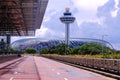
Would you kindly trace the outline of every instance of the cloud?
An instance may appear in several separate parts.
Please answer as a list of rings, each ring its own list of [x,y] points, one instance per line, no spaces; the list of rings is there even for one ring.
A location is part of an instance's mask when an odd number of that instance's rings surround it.
[[[94,38],[99,35],[99,37],[101,32],[102,32],[100,21],[100,20],[96,18],[96,16],[95,11],[96,13],[95,9],[94,11],[95,12],[89,11],[93,9],[89,7],[91,6],[84,5],[90,10],[83,10],[85,9],[81,7],[81,9],[77,4],[76,6],[77,2],[79,5],[83,2],[84,4],[84,1],[82,0],[76,0],[78,1],[71,0],[67,0],[65,4],[62,4],[61,8],[60,5],[61,5],[60,3],[57,7],[53,7],[56,5],[54,3],[50,5],[50,4],[48,5],[49,9],[47,9],[45,16],[45,20],[42,25],[46,28],[48,29],[45,32],[43,28],[41,28],[41,32],[43,29],[43,33],[41,33],[41,37],[43,34],[43,37],[47,37],[49,36],[59,38],[59,37],[64,38],[65,34],[65,27],[64,27],[65,25],[60,22],[59,17],[61,17],[63,15],[64,9],[68,4],[71,9],[71,11],[76,18],[76,20],[72,25],[71,23],[70,32],[70,37],[80,37],[78,38],[86,37],[90,37],[91,35],[92,34],[96,32],[100,32],[96,34],[95,33],[93,38]],[[96,7],[100,5],[103,5],[103,3],[106,3],[104,2],[108,0],[101,1],[101,0],[99,2],[95,1],[96,3],[95,5],[94,0],[90,5],[94,5],[92,6]],[[57,4],[60,1],[58,0]],[[52,0],[51,1],[50,3],[52,3]],[[88,2],[89,4],[89,1]]]
[[[119,46],[120,46],[119,42],[120,44],[120,39],[119,41],[120,37],[119,34],[120,26],[119,28],[120,22],[120,8],[119,4],[120,6],[120,0],[118,5],[118,0],[109,0],[108,2],[103,5],[99,7],[98,6],[97,13],[97,17],[98,19],[102,19],[102,23],[100,24],[97,22],[87,21],[89,22],[85,21],[80,25],[82,33],[84,33],[84,36],[87,37],[95,37],[97,38],[103,35],[107,35],[106,34],[108,35],[107,38],[104,39],[106,40],[113,44],[116,49],[120,49]]]
[[[107,17],[105,18],[110,17],[111,17],[111,12],[115,10],[115,0],[109,0],[107,3],[100,7],[98,7],[97,12],[98,10],[97,16],[100,17]]]
[[[59,1],[54,0],[50,0],[48,7],[46,11],[45,17],[44,17],[41,29],[36,31],[36,37],[49,38],[64,38],[65,36],[65,24],[61,23],[60,19],[59,18],[63,16],[63,12],[65,12],[65,8],[68,7],[70,7],[70,11],[74,13],[78,12],[76,11],[78,10],[74,7],[71,7],[71,5],[73,5],[72,1],[70,0],[57,0]],[[70,25],[71,26],[70,29],[70,37],[76,37],[80,35],[78,35],[79,33],[79,29],[76,22]],[[60,3],[63,2],[62,4],[58,4],[56,7],[56,3]]]
[[[114,4],[115,10],[111,12],[112,17],[116,17],[117,15],[118,10],[119,11],[118,3],[119,5],[119,0],[115,0],[115,6]]]
[[[76,18],[75,22],[74,23],[70,25],[70,37],[79,38],[93,38],[102,39],[102,35],[109,35],[104,38],[104,39],[108,41],[114,45],[117,50],[120,46],[120,38],[119,34],[120,26],[119,28],[120,22],[120,0],[49,0],[49,2],[41,28],[36,31],[36,37],[45,38],[64,38],[65,34],[65,29],[64,24],[60,22],[59,18],[62,16],[63,16],[63,12],[64,12],[66,7],[70,7],[70,10]]]
[[[109,0],[73,0],[71,1],[75,4],[74,5],[77,9],[78,13],[75,13],[75,15],[77,19],[77,24],[80,26],[81,23],[85,21],[92,21],[92,19],[95,23],[95,21],[100,22],[97,18],[96,16],[97,10],[98,7],[103,5]]]
[[[36,37],[47,39],[49,39],[57,37],[57,38],[63,36],[63,33],[62,32],[58,32],[54,31],[54,29],[49,28],[45,27],[41,27],[43,28],[37,30],[36,33]]]
[[[85,10],[93,10],[97,9],[97,7],[102,5],[108,1],[109,0],[72,0],[77,7],[80,8],[84,9]]]
[[[103,33],[104,33],[102,27],[101,29],[101,25],[97,23],[93,22],[84,22],[80,25],[81,29],[80,28],[82,35],[82,37],[87,38],[100,38],[102,32]]]
[[[36,37],[43,37],[48,33],[45,33],[49,31],[48,28],[41,26],[41,29],[37,29],[35,35],[36,33]]]

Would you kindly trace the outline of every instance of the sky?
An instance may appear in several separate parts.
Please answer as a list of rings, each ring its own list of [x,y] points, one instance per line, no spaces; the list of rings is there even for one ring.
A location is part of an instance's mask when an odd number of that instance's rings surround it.
[[[72,12],[72,15],[77,18],[76,19],[74,23],[70,25],[70,37],[75,38],[87,38],[102,39],[103,35],[105,40],[111,43],[115,49],[120,49],[120,37],[119,33],[120,27],[120,0],[49,0],[49,1],[44,18],[42,23],[41,28],[36,30],[36,33],[35,37],[40,38],[51,39],[64,38],[65,34],[65,26],[64,24],[60,22],[59,18],[62,16],[63,16],[63,12],[65,12],[65,8],[68,7],[70,8],[70,12]],[[14,38],[14,40],[18,39],[20,38]]]

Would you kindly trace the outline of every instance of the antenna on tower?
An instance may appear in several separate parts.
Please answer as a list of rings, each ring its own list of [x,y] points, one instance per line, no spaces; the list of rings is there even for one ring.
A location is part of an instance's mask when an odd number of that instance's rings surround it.
[[[69,12],[70,8],[68,7],[66,7],[65,11],[66,9],[66,12]]]

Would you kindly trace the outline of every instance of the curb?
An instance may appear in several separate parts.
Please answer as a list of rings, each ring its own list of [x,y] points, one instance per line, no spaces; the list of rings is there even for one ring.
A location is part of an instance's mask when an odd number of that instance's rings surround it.
[[[13,64],[19,61],[20,61],[26,57],[21,57],[21,58],[10,61],[8,61],[4,63],[0,64],[0,70]]]
[[[120,76],[118,75],[113,74],[102,71],[90,68],[78,65],[67,62],[62,61],[54,59],[51,59],[65,64],[72,66],[82,69],[90,71],[96,73],[103,75],[107,77],[110,77],[115,79],[120,80]],[[50,59],[52,58],[47,58]]]

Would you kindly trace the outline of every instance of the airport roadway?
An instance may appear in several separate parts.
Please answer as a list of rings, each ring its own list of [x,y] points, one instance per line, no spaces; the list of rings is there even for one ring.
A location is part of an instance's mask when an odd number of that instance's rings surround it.
[[[91,72],[81,69],[77,68],[61,63],[48,59],[42,57],[28,56],[27,57],[15,64],[12,64],[7,67],[4,68],[0,70],[0,72],[5,72],[1,74],[0,75],[0,80],[114,80],[116,79],[109,78],[102,75]]]

